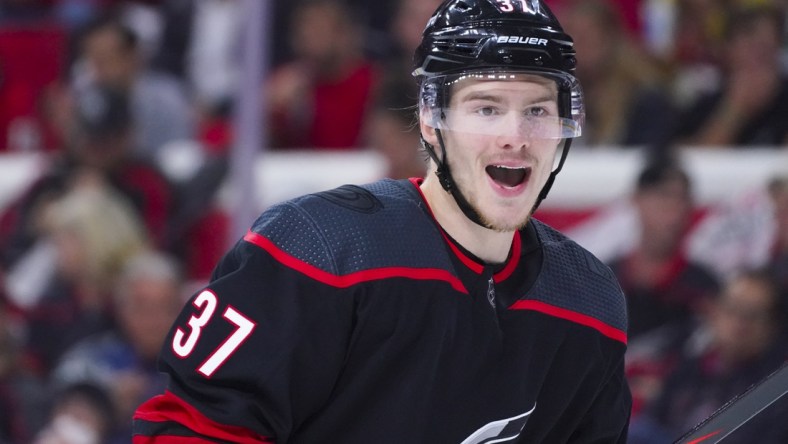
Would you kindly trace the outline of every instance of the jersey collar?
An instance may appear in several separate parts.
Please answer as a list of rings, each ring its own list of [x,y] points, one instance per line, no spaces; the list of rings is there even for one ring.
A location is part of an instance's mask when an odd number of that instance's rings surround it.
[[[489,264],[486,264],[464,248],[459,244],[445,232],[438,222],[429,204],[420,187],[423,181],[423,178],[411,178],[410,181],[416,189],[425,205],[427,211],[432,218],[434,222],[440,229],[442,235],[456,257],[468,268],[474,272],[481,275]],[[522,245],[521,234],[519,230],[515,232],[507,261],[495,267],[497,271],[494,273],[493,278],[496,283],[502,282],[510,276],[517,267],[520,260]]]

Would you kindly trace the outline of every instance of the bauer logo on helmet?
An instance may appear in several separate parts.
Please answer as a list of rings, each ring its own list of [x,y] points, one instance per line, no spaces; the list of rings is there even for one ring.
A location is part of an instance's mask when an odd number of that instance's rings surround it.
[[[543,38],[532,37],[516,36],[497,36],[497,43],[513,43],[522,44],[543,46],[547,46],[548,40]]]

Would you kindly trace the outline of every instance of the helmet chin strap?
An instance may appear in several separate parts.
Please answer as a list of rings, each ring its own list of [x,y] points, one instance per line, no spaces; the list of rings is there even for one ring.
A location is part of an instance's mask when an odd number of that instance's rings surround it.
[[[424,147],[428,154],[435,162],[437,166],[436,174],[442,187],[451,194],[460,209],[467,218],[478,225],[488,229],[491,228],[483,222],[479,214],[470,204],[461,192],[454,182],[450,172],[447,160],[447,151],[443,139],[441,130],[436,128],[436,134],[442,153],[442,159],[438,158],[433,146],[427,142],[422,136],[421,140]]]
[[[541,190],[534,206],[531,211],[531,214],[533,214],[548,194],[558,174],[562,169],[566,160],[572,140],[570,137],[563,140],[563,145],[561,155],[558,166],[554,171],[552,171],[545,184]]]

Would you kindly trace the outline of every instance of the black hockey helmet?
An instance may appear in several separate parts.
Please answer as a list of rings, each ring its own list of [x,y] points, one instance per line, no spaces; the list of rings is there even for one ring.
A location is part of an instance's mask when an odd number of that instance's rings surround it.
[[[563,132],[562,149],[552,173],[541,193],[537,205],[546,196],[565,160],[572,137],[579,136],[585,116],[582,91],[574,74],[576,61],[572,38],[564,32],[556,17],[541,0],[447,0],[436,10],[424,30],[421,43],[415,52],[413,74],[419,84],[419,106],[421,110],[430,109],[432,117],[441,118],[448,103],[448,86],[460,77],[478,74],[517,73],[534,74],[553,79],[558,87],[559,114],[573,130]],[[424,142],[426,150],[436,162],[443,187],[452,192],[452,181],[445,162],[446,153],[443,148],[443,160],[437,157],[433,148]]]
[[[506,1],[484,0],[448,0],[439,7],[426,26],[420,46],[416,50],[414,60],[415,67],[414,76],[423,77],[487,68],[525,69],[558,74],[574,74],[576,62],[572,38],[565,33],[553,13],[539,0],[514,0]]]

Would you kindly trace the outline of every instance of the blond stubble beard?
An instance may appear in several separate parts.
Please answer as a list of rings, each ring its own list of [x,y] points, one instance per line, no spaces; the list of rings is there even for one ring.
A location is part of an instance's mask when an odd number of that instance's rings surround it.
[[[487,228],[496,232],[502,233],[507,232],[519,231],[526,227],[531,217],[530,213],[526,216],[524,221],[514,226],[502,226],[496,225],[491,222],[480,212],[478,210],[475,205],[471,205],[474,210],[479,214],[482,224]]]
[[[518,231],[526,227],[531,217],[533,210],[529,211],[528,213],[521,222],[513,225],[502,225],[496,224],[487,217],[485,215],[480,209],[477,203],[478,199],[474,196],[474,199],[468,199],[466,193],[461,189],[459,185],[455,185],[458,191],[463,194],[474,212],[479,216],[479,219],[484,227],[493,231],[500,233]]]

